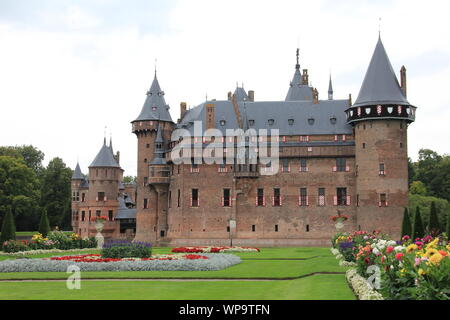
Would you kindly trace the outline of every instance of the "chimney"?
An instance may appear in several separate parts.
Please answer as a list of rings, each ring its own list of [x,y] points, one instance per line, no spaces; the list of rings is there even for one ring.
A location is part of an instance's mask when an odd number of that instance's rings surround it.
[[[232,93],[230,92],[228,92],[228,101],[231,101],[232,99]]]
[[[115,158],[118,164],[120,165],[120,153],[121,152],[117,151]]]
[[[307,85],[309,84],[309,80],[308,69],[303,69],[302,81],[302,85]]]
[[[405,97],[407,97],[407,84],[406,69],[403,65],[400,71],[401,87],[401,88]]]
[[[352,94],[349,94],[349,106],[352,106],[353,102],[352,104]]]
[[[207,104],[206,107],[206,127],[207,129],[211,129],[215,128],[215,105],[213,104]]]
[[[187,106],[186,102],[181,102],[180,105],[180,119],[184,119],[183,118],[187,110]]]
[[[313,102],[314,104],[318,104],[319,102],[319,94],[317,88],[314,88],[313,91]]]
[[[249,101],[254,102],[254,93],[256,93],[252,90],[249,90],[248,93]]]

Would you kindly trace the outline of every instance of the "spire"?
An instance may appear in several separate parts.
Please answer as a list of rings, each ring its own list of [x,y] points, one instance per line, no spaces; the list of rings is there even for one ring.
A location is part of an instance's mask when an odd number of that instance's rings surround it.
[[[292,81],[290,82],[290,86],[285,101],[312,101],[313,93],[312,88],[308,84],[304,84],[304,80],[301,73],[300,67],[299,56],[300,51],[298,47],[296,53],[296,63],[294,75]],[[303,70],[306,77],[305,79],[308,79],[307,70]]]
[[[158,124],[157,132],[157,136],[155,142],[156,143],[164,143],[164,141],[162,135],[162,130],[160,129],[160,125]]]
[[[112,134],[110,134],[110,141],[109,148],[110,148],[112,153],[114,153],[113,149],[112,140]]]
[[[78,162],[77,163],[76,167],[72,176],[72,180],[83,180],[84,178],[82,173]]]
[[[379,38],[370,63],[357,99],[353,106],[356,107],[378,105],[385,105],[389,104],[394,105],[410,105],[403,93],[393,69],[380,37]]]
[[[104,143],[99,152],[89,167],[119,167],[120,169],[120,166],[115,158],[111,147],[106,145],[106,136],[104,139]]]
[[[299,57],[299,48],[297,48],[296,55],[297,62],[296,65],[296,69],[300,70]]]
[[[169,112],[169,107],[166,103],[164,97],[165,93],[161,89],[156,73],[156,65],[154,78],[152,84],[150,88],[147,92],[147,97],[143,106],[141,112],[138,117],[135,121],[156,120],[159,118],[162,122],[163,121],[173,122]]]
[[[160,126],[158,123],[157,134],[155,141],[155,157],[150,164],[166,164],[166,161],[164,157],[164,140],[162,135],[162,131]]]
[[[330,74],[329,85],[328,94],[328,98],[329,100],[333,100],[333,89],[332,85],[331,72]]]

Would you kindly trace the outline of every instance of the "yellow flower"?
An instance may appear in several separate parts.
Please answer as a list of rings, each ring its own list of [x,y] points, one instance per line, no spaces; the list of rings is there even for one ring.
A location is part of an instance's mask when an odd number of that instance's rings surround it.
[[[419,269],[418,272],[418,274],[422,276],[426,274],[426,273],[423,269]]]
[[[436,239],[429,243],[426,247],[428,249],[432,248],[436,248],[439,240],[439,238],[436,238]]]
[[[444,255],[443,257],[440,253],[436,253],[432,255],[430,259],[430,262],[435,265],[439,265],[439,264],[444,257]]]
[[[427,250],[425,256],[427,257],[431,257],[436,254],[438,254],[438,251],[435,249],[431,249],[431,248]]]
[[[408,253],[412,253],[410,252],[417,250],[418,246],[414,244],[409,245],[406,249],[407,254]]]

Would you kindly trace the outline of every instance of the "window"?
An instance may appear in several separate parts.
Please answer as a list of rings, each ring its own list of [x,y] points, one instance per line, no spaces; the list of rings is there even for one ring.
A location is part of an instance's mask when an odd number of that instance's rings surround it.
[[[359,193],[358,195],[357,193],[356,198],[356,204],[358,208],[360,205]]]
[[[227,168],[225,164],[226,163],[223,163],[219,165],[218,170],[219,173],[225,173],[227,172]]]
[[[280,189],[278,188],[274,188],[274,195],[272,201],[273,202],[272,205],[276,207],[282,206],[281,205],[281,198]]]
[[[113,210],[109,210],[108,213],[108,219],[109,221],[113,221]]]
[[[97,202],[98,201],[105,201],[105,193],[103,192],[98,192]]]
[[[291,127],[294,123],[294,119],[288,119],[288,123]]]
[[[229,189],[223,189],[222,206],[225,207],[231,207],[231,190]]]
[[[256,205],[257,206],[265,206],[265,202],[264,189],[261,188],[257,190]]]
[[[310,229],[309,225],[306,225],[306,232],[309,232],[310,230]]]
[[[336,161],[336,167],[333,168],[333,171],[336,172],[347,172],[349,171],[349,167],[346,164],[346,159],[344,158],[337,158]]]
[[[197,189],[192,189],[191,194],[191,207],[199,207],[199,190]]]
[[[100,217],[101,215],[101,210],[96,210],[96,217]]]
[[[337,196],[335,196],[335,205],[340,206],[346,206],[350,205],[350,198],[351,197],[347,196],[347,188],[337,188]]]
[[[145,187],[148,183],[148,177],[144,177],[144,183],[143,181],[144,185]],[[153,169],[152,172],[152,176],[154,176],[154,168],[151,169]]]
[[[146,144],[146,148],[150,148],[150,144]]]
[[[143,201],[143,209],[148,209],[148,200],[146,197]]]
[[[275,232],[278,232],[278,225],[275,225]]]
[[[88,218],[90,222],[91,219],[91,210],[89,210],[89,213]]]
[[[255,232],[256,230],[256,225],[252,225],[252,232]]]
[[[198,164],[194,164],[194,162],[191,166],[191,173],[195,173],[193,172],[197,173],[199,172],[199,168]]]
[[[319,188],[318,191],[318,206],[325,206],[325,188]]]
[[[181,193],[180,189],[178,189],[177,196],[177,207],[180,207],[181,205]]]
[[[300,142],[309,142],[310,141],[310,137],[308,136],[300,136]]]
[[[300,206],[308,206],[309,204],[307,193],[307,188],[300,188],[299,205]]]
[[[367,148],[366,147],[366,143],[363,143],[362,146],[363,149]]]
[[[381,176],[385,176],[386,174],[385,169],[385,165],[384,163],[380,163],[379,166],[379,175]]]
[[[282,168],[282,172],[290,172],[290,168],[289,161],[288,159],[283,159]]]
[[[168,207],[171,208],[171,202],[172,196],[172,192],[173,191],[169,190],[168,201]]]
[[[302,172],[308,172],[307,161],[307,159],[303,158],[301,159],[300,160],[300,167],[299,171]]]
[[[144,161],[144,163],[147,163],[147,158],[145,158]]]
[[[255,121],[253,120],[249,120],[249,126],[254,126]]]
[[[80,200],[79,193],[80,192],[76,192],[76,201],[79,201]]]
[[[82,211],[81,220],[81,221],[85,221],[85,211]]]
[[[180,174],[180,165],[177,165],[177,174]]]
[[[83,199],[80,201],[85,202],[85,193],[82,193],[81,199]]]
[[[268,122],[268,123],[271,127],[274,123],[276,121],[273,119],[269,119]]]
[[[387,195],[383,193],[384,194],[380,194],[379,199],[379,207],[388,207]]]

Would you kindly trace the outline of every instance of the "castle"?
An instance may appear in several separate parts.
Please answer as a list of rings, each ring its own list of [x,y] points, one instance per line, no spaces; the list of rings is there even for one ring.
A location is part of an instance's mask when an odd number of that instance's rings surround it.
[[[261,246],[328,245],[329,238],[337,231],[330,217],[342,213],[349,217],[344,230],[381,230],[395,237],[399,236],[403,211],[408,204],[407,128],[415,119],[416,108],[407,101],[406,69],[402,66],[399,84],[382,42],[379,38],[357,99],[334,99],[331,76],[327,100],[320,100],[318,90],[310,86],[308,70],[300,68],[298,49],[295,70],[285,101],[255,101],[255,93],[239,87],[223,101],[211,100],[187,110],[187,103],[181,103],[180,119],[175,123],[172,119],[156,74],[141,112],[132,123],[132,132],[137,136],[138,146],[135,210],[130,207],[127,216],[136,219],[134,239],[164,245],[252,245]],[[112,148],[102,164],[94,161],[89,170],[89,198],[92,208],[107,204],[96,198],[105,189],[107,171],[116,178],[121,178],[122,170],[113,161]],[[109,182],[118,196],[108,194],[108,202],[121,198],[119,179]],[[113,219],[122,220],[117,210],[121,205],[116,202],[112,212]],[[81,209],[81,202],[74,202],[74,214]],[[271,151],[270,162],[261,162]],[[73,191],[83,185],[72,182]],[[205,157],[205,153],[212,145],[214,150]],[[80,217],[74,217],[73,222],[80,225]],[[97,170],[103,182],[96,181]],[[212,163],[205,160],[225,160]],[[204,129],[215,134],[204,134]]]

